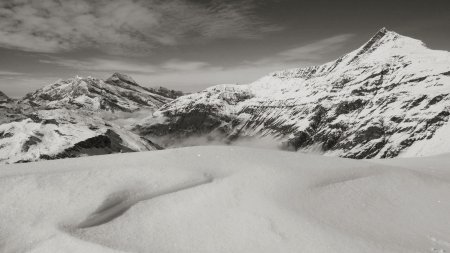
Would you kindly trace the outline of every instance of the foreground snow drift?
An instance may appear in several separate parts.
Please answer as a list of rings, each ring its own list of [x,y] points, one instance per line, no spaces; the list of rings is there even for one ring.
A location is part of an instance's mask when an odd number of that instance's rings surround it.
[[[450,168],[450,156],[417,159],[387,160],[379,162],[359,161],[286,152],[232,147],[194,147],[161,151],[110,155],[5,166],[0,168],[0,252],[247,252],[445,252],[450,250]]]

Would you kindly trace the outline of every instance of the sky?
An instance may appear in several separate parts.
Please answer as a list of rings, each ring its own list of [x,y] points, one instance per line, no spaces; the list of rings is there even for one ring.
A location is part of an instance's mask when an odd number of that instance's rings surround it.
[[[0,90],[12,97],[20,97],[45,85],[78,75],[106,78],[116,71],[129,74],[143,86],[154,87],[163,86],[188,92],[198,91],[213,85],[227,83],[249,83],[273,71],[321,64],[335,59],[359,47],[382,27],[422,40],[430,48],[450,51],[450,0],[379,0],[375,1],[355,0],[141,0],[0,0]]]

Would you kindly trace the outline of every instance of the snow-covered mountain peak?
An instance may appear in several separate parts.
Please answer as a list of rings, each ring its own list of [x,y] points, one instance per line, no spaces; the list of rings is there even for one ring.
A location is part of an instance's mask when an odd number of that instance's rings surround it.
[[[105,81],[106,82],[110,84],[118,84],[121,82],[123,82],[132,85],[139,86],[137,82],[130,76],[122,73],[115,72],[114,74]]]
[[[386,28],[382,28],[368,41],[360,48],[357,50],[358,54],[370,53],[380,48],[395,48],[413,46],[419,48],[424,48],[425,44],[421,41],[413,38],[401,35],[393,31],[387,30]]]
[[[422,149],[426,146],[435,145],[434,152],[450,152],[450,146],[443,141],[450,132],[450,56],[450,52],[428,49],[421,41],[398,34],[384,28],[379,31],[366,43],[359,48],[333,61],[321,65],[275,72],[247,85],[216,86],[201,92],[178,98],[136,126],[136,130],[149,136],[181,137],[189,135],[207,134],[217,131],[223,133],[230,139],[253,136],[271,136],[292,146],[296,149],[307,150],[313,149],[328,155],[335,155],[353,158],[382,158],[403,155],[411,156],[433,154]],[[187,120],[193,118],[201,120]]]
[[[446,71],[450,57],[450,53],[446,51],[434,50],[429,49],[422,41],[402,35],[382,27],[373,37],[360,47],[336,60],[321,65],[277,71],[267,76],[250,85],[261,86],[261,83],[265,84],[269,83],[273,84],[282,80],[284,84],[286,81],[298,83],[301,80],[307,80],[333,75],[340,75],[342,79],[357,78],[358,76],[357,72],[361,72],[368,73],[372,72],[390,71],[394,69],[401,69],[406,72],[409,72],[407,76],[416,76],[423,72],[426,74],[439,74]],[[269,88],[273,86],[262,85],[262,88]],[[322,81],[324,86],[328,82]]]
[[[374,35],[371,39],[358,49],[340,58],[341,64],[359,64],[364,65],[385,64],[392,65],[392,61],[399,61],[406,60],[414,62],[429,60],[437,55],[440,57],[450,54],[447,52],[428,49],[422,41],[416,39],[401,35],[395,32],[383,28]]]
[[[394,41],[404,36],[402,36],[395,32],[387,30],[384,26],[383,28],[378,31],[368,42],[363,45],[363,48],[375,48],[378,46]]]
[[[150,89],[144,88],[133,82],[131,78],[124,75],[115,74],[107,82],[97,78],[76,76],[66,80],[59,80],[36,91],[13,103],[7,103],[13,100],[5,99],[6,103],[2,103],[2,93],[0,93],[0,164],[5,163],[27,162],[45,159],[55,159],[90,155],[152,150],[159,148],[151,142],[132,133],[119,123],[115,124],[116,120],[127,113],[113,114],[109,112],[133,112],[143,108],[146,112],[155,110],[173,99],[155,93]]]
[[[77,76],[66,80],[60,80],[54,83],[44,87],[26,96],[21,101],[21,103],[29,104],[34,107],[43,107],[48,109],[63,108],[76,109],[80,108],[89,110],[124,111],[128,112],[137,110],[141,108],[151,108],[156,109],[173,99],[157,94],[146,88],[139,86],[131,77],[119,73],[115,73],[105,81],[97,78],[87,77],[86,78]]]

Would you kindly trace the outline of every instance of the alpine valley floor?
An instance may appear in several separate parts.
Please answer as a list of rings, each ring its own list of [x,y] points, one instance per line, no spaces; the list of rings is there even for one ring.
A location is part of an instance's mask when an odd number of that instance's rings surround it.
[[[234,147],[214,147],[208,146],[157,151],[108,155],[2,166],[0,173],[0,252],[196,252],[346,252],[450,252],[450,155],[421,158],[382,160],[354,160],[261,149]]]

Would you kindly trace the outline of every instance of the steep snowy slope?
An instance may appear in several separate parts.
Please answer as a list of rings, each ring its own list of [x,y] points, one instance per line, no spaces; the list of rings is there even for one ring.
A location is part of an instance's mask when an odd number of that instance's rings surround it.
[[[201,92],[181,97],[166,105],[136,126],[135,130],[144,135],[176,140],[189,136],[208,135],[215,136],[219,135],[231,140],[244,136],[272,136],[289,148],[304,150],[316,150],[327,155],[355,158],[392,157],[401,155],[412,156],[450,151],[450,143],[443,140],[442,136],[450,136],[450,128],[448,122],[450,111],[450,52],[430,50],[420,41],[387,30],[383,28],[363,46],[335,61],[318,66],[276,72],[248,85],[222,85],[209,88]],[[434,142],[439,142],[441,148],[423,152],[424,145],[435,146]],[[438,129],[448,129],[440,137],[434,137]],[[414,144],[414,148],[408,150]]]
[[[450,251],[450,201],[450,184],[449,155],[423,159],[384,160],[385,166],[370,162],[275,151],[226,147],[192,147],[164,151],[120,154],[4,166],[0,172],[0,251],[5,253],[18,252],[168,252],[223,253],[236,252],[267,252],[362,253],[381,252],[385,253],[446,252]]]
[[[89,77],[85,78],[77,77],[71,79],[59,81],[51,85],[47,86],[27,95],[21,102],[21,103],[48,109],[60,108],[79,109],[84,109],[96,111],[100,110],[111,111],[121,111],[130,112],[145,108],[156,109],[173,99],[151,92],[151,90],[138,85],[132,78],[124,74],[114,73],[111,77],[104,81],[96,78]]]
[[[7,114],[9,121],[0,123],[0,164],[35,161],[43,159],[55,159],[88,155],[108,154],[112,153],[155,150],[159,147],[147,140],[102,119],[93,113],[85,111],[75,111],[64,109],[54,109],[52,110],[41,110],[30,113],[15,114],[11,113]]]

